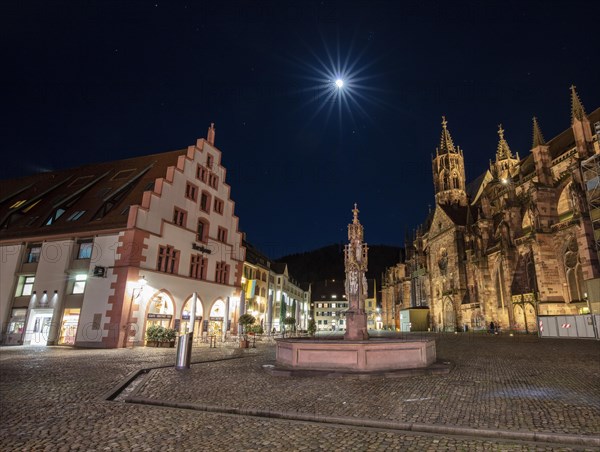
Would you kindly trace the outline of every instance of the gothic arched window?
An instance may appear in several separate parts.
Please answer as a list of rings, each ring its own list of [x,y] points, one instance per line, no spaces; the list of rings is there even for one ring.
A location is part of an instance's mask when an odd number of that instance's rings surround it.
[[[452,175],[452,180],[453,188],[458,189],[460,188],[460,181],[457,173],[455,171]]]
[[[571,237],[566,248],[564,255],[564,261],[569,298],[571,302],[583,299],[583,277],[581,265],[579,261],[578,246],[575,237]]]

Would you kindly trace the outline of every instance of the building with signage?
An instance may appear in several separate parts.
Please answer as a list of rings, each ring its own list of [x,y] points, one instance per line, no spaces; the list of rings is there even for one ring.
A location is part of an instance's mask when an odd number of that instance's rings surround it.
[[[226,170],[221,164],[221,152],[215,145],[215,130],[212,124],[206,137],[185,149],[51,172],[1,182],[0,217],[0,252],[2,256],[0,295],[0,314],[3,344],[64,344],[88,347],[111,348],[144,343],[146,327],[157,324],[182,331],[189,327],[191,299],[194,293],[198,294],[195,332],[224,336],[235,324],[240,308],[240,285],[244,255],[242,239],[226,179]]]

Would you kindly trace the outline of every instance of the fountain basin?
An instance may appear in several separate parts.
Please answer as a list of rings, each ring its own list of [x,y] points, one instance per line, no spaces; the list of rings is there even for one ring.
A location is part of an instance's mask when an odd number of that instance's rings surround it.
[[[371,339],[364,341],[302,339],[294,338],[276,340],[276,360],[279,365],[290,369],[368,372],[374,372],[426,368],[436,362],[436,348],[434,339]]]

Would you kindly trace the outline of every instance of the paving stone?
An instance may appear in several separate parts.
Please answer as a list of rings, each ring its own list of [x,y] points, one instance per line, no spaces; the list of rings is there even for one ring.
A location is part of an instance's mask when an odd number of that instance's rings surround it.
[[[197,347],[191,361],[205,361],[183,372],[168,368],[154,370],[136,390],[138,395],[155,399],[191,402],[228,407],[268,409],[394,421],[590,435],[598,434],[600,427],[600,356],[598,342],[577,340],[542,340],[532,337],[437,336],[438,356],[456,364],[451,374],[390,379],[276,377],[263,372],[262,365],[274,361],[274,346],[261,344],[255,349]],[[238,416],[106,401],[101,397],[132,372],[144,367],[155,367],[175,364],[175,349],[140,348],[121,350],[86,350],[57,347],[0,347],[0,450],[81,450],[90,451],[113,450],[274,450],[476,450],[511,451],[576,450],[543,444],[398,432],[244,416]]]

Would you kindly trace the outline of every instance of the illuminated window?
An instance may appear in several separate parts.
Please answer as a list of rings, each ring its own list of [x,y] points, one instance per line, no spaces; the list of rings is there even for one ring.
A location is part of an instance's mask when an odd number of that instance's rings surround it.
[[[10,208],[13,209],[17,208],[23,205],[26,201],[27,200],[21,200],[17,201],[12,205],[11,204]]]
[[[75,275],[75,282],[73,288],[73,294],[80,294],[84,293],[85,288],[87,279],[87,274],[79,274]]]
[[[79,248],[78,252],[77,259],[91,259],[93,250],[93,243],[91,242],[83,242],[79,244]]]
[[[28,248],[27,253],[26,263],[35,263],[39,262],[40,257],[41,253],[41,245],[33,245]]]
[[[33,292],[33,288],[35,277],[33,276],[22,276],[20,279],[20,283],[17,289],[17,296],[30,296]]]

